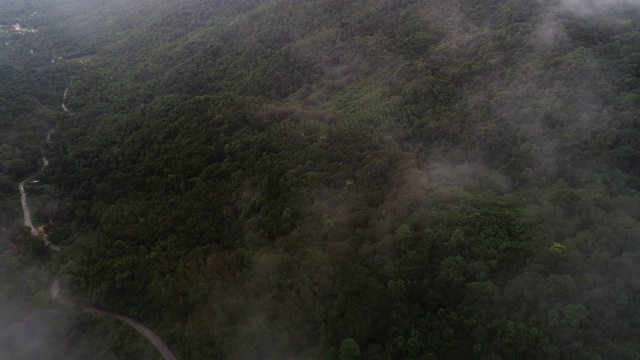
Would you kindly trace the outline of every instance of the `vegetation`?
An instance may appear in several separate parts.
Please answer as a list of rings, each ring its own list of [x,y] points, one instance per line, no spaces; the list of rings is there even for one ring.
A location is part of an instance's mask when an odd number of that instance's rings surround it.
[[[35,9],[44,10],[33,3],[0,1],[0,36],[2,51],[0,55],[0,178],[0,329],[0,359],[96,359],[109,360],[126,358],[135,359],[151,359],[157,356],[153,347],[131,329],[117,321],[84,314],[77,309],[55,303],[48,295],[55,269],[49,266],[50,252],[39,238],[32,236],[28,228],[24,227],[18,187],[19,182],[28,179],[26,186],[29,196],[29,205],[34,215],[34,223],[45,224],[56,214],[59,194],[51,184],[31,183],[41,174],[43,150],[46,146],[47,135],[57,122],[62,120],[64,114],[60,106],[65,84],[73,67],[49,61],[56,48],[49,48],[50,33],[57,34],[60,30],[59,25],[46,25],[40,17],[29,19],[27,30],[37,26],[41,31],[20,33],[13,30],[12,24],[23,23]]]
[[[36,171],[46,130],[56,126],[47,153],[51,164],[41,172],[36,214],[42,223],[51,220],[49,239],[65,249],[46,263],[56,267],[78,300],[134,317],[159,332],[181,359],[443,359],[637,359],[640,355],[638,266],[640,237],[640,136],[638,72],[639,9],[632,5],[575,8],[554,0],[534,2],[502,1],[267,1],[179,0],[160,2],[83,2],[52,5],[32,20],[43,28],[28,41],[42,49],[41,59],[1,69],[21,83],[0,97],[16,116],[29,116],[31,126],[7,122],[7,129],[39,140],[9,142],[1,164],[8,197],[17,197],[15,182]],[[60,111],[61,94],[70,83],[66,104],[73,115]],[[15,204],[2,211],[15,217]],[[48,96],[29,96],[36,88]]]

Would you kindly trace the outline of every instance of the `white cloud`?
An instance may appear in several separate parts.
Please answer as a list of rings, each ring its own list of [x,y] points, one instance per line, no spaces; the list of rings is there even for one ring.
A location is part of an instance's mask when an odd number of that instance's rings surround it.
[[[562,4],[565,9],[585,15],[591,15],[600,13],[622,7],[635,6],[640,6],[640,0],[562,0]]]

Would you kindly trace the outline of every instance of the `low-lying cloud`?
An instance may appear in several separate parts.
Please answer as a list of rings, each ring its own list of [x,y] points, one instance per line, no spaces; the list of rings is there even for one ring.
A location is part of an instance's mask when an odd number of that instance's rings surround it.
[[[640,6],[640,0],[563,0],[562,5],[565,9],[585,15],[594,15],[600,13],[632,6]]]

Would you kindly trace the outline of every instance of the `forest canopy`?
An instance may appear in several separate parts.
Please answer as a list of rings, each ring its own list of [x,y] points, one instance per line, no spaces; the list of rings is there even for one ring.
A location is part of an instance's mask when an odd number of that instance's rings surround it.
[[[65,249],[57,255],[28,254],[60,275],[75,300],[135,318],[156,330],[181,359],[637,359],[640,355],[639,295],[640,221],[640,5],[635,1],[449,1],[222,0],[40,1],[2,8],[1,40],[8,42],[0,56],[0,76],[14,85],[0,87],[0,184],[3,224],[19,217],[17,198],[17,183],[37,171],[40,184],[32,187],[35,219],[47,227],[48,239]],[[19,35],[6,27],[17,21],[39,32]],[[7,241],[24,235],[17,220]],[[50,164],[40,171],[43,148]],[[141,356],[133,349],[120,358]]]

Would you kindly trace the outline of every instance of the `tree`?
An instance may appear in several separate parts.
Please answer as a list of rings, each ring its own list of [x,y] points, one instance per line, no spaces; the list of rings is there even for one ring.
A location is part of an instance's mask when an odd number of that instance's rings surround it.
[[[346,360],[355,359],[359,358],[361,354],[360,349],[356,341],[352,338],[346,338],[342,341],[339,353],[339,360]]]

